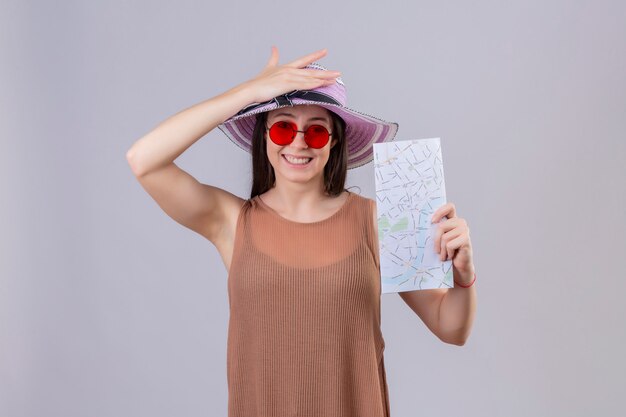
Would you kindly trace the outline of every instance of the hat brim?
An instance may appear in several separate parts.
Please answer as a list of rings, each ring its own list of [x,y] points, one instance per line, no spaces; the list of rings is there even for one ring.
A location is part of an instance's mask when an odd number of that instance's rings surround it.
[[[321,106],[343,118],[346,123],[345,137],[347,141],[348,151],[348,159],[347,168],[352,169],[366,164],[373,160],[373,144],[392,141],[397,133],[399,125],[394,122],[389,122],[381,119],[343,106],[327,103],[313,101],[297,98],[291,100],[294,105],[304,105],[308,104]],[[270,103],[264,106],[258,107],[246,113],[233,117],[218,125],[219,129],[232,141],[247,152],[251,152],[251,140],[256,120],[255,115],[261,113],[284,107],[292,107],[288,104],[280,106],[275,103]]]

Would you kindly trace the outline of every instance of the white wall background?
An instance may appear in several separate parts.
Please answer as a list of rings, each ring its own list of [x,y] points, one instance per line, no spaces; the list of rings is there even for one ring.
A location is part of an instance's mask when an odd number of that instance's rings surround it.
[[[2,0],[0,10],[0,415],[10,417],[226,416],[226,344],[228,309],[225,269],[213,244],[169,219],[134,179],[124,156],[131,144],[166,117],[257,75],[269,57],[271,44],[277,45],[283,63],[324,47],[330,51],[319,63],[340,71],[348,89],[348,106],[399,123],[398,140],[441,136],[448,198],[470,225],[477,269],[478,310],[473,332],[465,347],[447,345],[436,339],[396,294],[383,294],[383,331],[392,416],[623,416],[626,325],[624,256],[626,228],[626,3],[619,1],[511,1],[441,2],[357,1],[273,2],[37,1]],[[250,158],[216,129],[190,148],[176,163],[202,181],[248,197]],[[372,163],[350,172],[348,185],[359,186],[363,195],[374,197]]]

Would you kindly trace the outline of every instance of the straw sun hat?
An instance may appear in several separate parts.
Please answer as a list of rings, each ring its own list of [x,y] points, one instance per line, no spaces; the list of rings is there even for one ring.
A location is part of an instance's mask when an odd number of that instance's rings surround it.
[[[310,90],[297,90],[281,95],[262,103],[254,103],[245,107],[229,119],[218,125],[219,129],[226,134],[228,138],[245,151],[251,152],[251,142],[257,114],[283,107],[311,104],[323,107],[341,117],[346,122],[345,138],[348,150],[348,169],[356,168],[370,162],[373,158],[373,143],[393,141],[399,127],[397,123],[389,122],[367,114],[346,107],[346,88],[341,78],[337,78],[335,83]],[[309,69],[328,70],[315,62],[304,67]]]

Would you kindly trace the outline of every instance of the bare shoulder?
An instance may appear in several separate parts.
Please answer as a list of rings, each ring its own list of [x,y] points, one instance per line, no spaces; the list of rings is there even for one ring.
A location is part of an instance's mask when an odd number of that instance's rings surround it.
[[[141,172],[136,162],[129,159],[136,177],[141,185],[167,215],[180,224],[196,232],[209,240],[217,247],[225,261],[230,259],[239,212],[246,200],[228,191],[218,187],[201,183],[191,175],[179,167],[173,162],[147,172]]]
[[[236,221],[239,210],[245,200],[219,187],[201,183],[195,178],[172,162],[164,166],[145,173],[136,174],[137,179],[141,185],[167,215],[180,224],[200,234],[213,242],[218,239],[228,238]],[[137,168],[132,169],[135,173]]]
[[[210,193],[217,203],[222,214],[218,217],[224,220],[220,223],[210,222],[205,222],[206,226],[203,235],[213,242],[216,246],[221,243],[234,240],[236,225],[240,211],[246,200],[226,190],[208,185],[202,184],[206,189],[210,189]]]
[[[246,201],[246,199],[242,198],[231,193],[227,191],[226,192],[229,196],[225,196],[224,203],[224,208],[228,222],[231,226],[233,234],[234,233],[236,226],[237,221],[242,208]]]
[[[212,187],[212,192],[215,199],[219,201],[218,205],[220,208],[222,221],[218,222],[206,221],[203,231],[201,234],[213,243],[220,255],[227,271],[229,271],[233,253],[238,218],[242,208],[247,200],[237,196],[230,192],[219,188]]]

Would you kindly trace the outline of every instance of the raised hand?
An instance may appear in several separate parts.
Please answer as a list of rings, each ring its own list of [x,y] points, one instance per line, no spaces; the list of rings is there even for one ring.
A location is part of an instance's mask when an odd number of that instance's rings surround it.
[[[310,90],[318,87],[335,83],[335,79],[342,74],[338,71],[328,71],[313,69],[304,69],[305,66],[325,56],[327,52],[326,48],[317,51],[304,56],[286,64],[278,65],[278,49],[272,45],[272,51],[268,62],[261,72],[255,77],[246,82],[247,87],[251,89],[255,102],[263,102],[285,93],[295,90]]]

